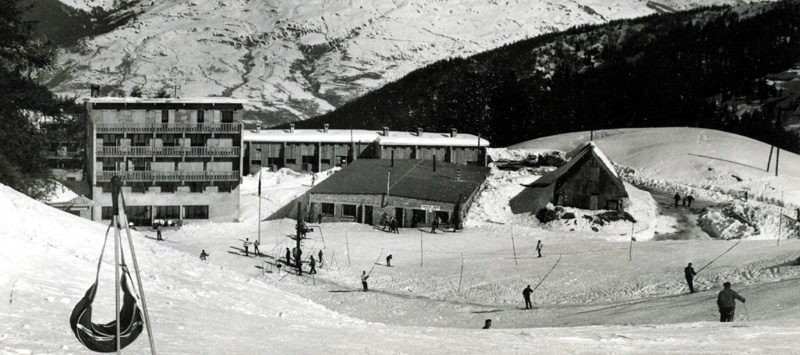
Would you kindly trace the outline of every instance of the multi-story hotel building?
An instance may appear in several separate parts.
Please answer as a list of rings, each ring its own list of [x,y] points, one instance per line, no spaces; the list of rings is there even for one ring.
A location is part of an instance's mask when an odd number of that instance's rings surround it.
[[[88,118],[87,141],[88,176],[92,187],[92,198],[95,202],[93,219],[98,221],[111,219],[111,177],[121,176],[128,217],[135,225],[151,226],[155,221],[177,223],[193,219],[208,219],[229,222],[238,216],[242,163],[242,122],[244,101],[227,98],[163,99],[92,97],[85,102]]]

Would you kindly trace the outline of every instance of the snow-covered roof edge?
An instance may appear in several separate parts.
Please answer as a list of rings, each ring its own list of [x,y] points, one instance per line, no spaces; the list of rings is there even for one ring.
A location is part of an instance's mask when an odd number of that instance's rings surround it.
[[[400,131],[389,131],[389,136],[384,136],[382,131],[372,130],[359,130],[331,129],[327,132],[317,129],[296,129],[291,133],[287,130],[262,130],[258,133],[251,131],[245,131],[242,138],[246,142],[314,142],[337,143],[364,142],[377,142],[381,145],[457,146],[462,147],[488,147],[491,143],[487,140],[471,134],[460,133],[455,137],[451,137],[449,133],[425,132],[420,136],[415,133]]]
[[[225,104],[247,104],[249,100],[231,98],[229,97],[214,97],[162,98],[149,98],[127,97],[93,97],[84,99],[86,102],[93,103],[123,103],[127,104],[138,103],[147,103],[151,104],[160,103],[188,103]]]

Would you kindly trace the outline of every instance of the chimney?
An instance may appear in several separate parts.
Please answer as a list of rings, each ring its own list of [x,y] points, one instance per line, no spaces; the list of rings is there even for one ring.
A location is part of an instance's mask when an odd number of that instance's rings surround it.
[[[423,133],[423,129],[422,127],[418,127],[417,129],[417,133],[418,137],[422,137]]]
[[[325,123],[327,124],[323,124],[323,131],[324,133],[328,133],[329,128],[329,124]]]
[[[451,128],[450,131],[450,137],[457,137],[457,129],[455,128]]]
[[[261,123],[257,123],[256,126],[255,134],[256,133],[261,133]]]
[[[384,137],[388,137],[389,135],[389,127],[383,127],[383,135]]]
[[[93,83],[90,87],[90,96],[93,97],[99,97],[100,95],[100,85],[94,84]]]
[[[436,156],[437,155],[433,154],[433,170],[435,173],[436,169]]]
[[[394,150],[392,150],[391,153],[391,167],[395,166],[394,165]]]
[[[290,127],[289,129],[289,133],[294,133],[295,131],[295,124],[290,124],[289,127]]]

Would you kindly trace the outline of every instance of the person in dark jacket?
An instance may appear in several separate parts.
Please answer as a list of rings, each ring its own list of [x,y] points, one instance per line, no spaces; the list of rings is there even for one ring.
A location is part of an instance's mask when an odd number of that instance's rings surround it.
[[[736,292],[731,289],[731,282],[726,282],[723,284],[724,288],[718,295],[717,304],[719,309],[720,315],[720,322],[732,322],[734,318],[735,310],[735,300],[737,299],[744,303],[745,303],[745,298],[741,296]]]
[[[391,267],[391,264],[392,256],[390,253],[386,258],[386,263],[387,267]]]
[[[694,197],[690,194],[687,198],[686,196],[687,206],[687,207],[691,207],[692,202],[694,201]]]
[[[289,248],[288,247],[286,248],[285,259],[286,261],[284,262],[288,265],[291,265],[291,253]]]
[[[439,218],[437,217],[435,217],[432,222],[431,224],[432,230],[431,228],[431,233],[436,234],[436,229],[438,228],[439,224]]]
[[[525,308],[528,309],[532,308],[532,304],[530,298],[533,291],[532,290],[530,285],[526,285],[528,286],[523,290],[523,294],[525,302]]]
[[[485,322],[485,324],[483,328],[481,329],[490,329],[490,328],[492,324],[492,320],[490,319],[486,319]]]
[[[367,292],[368,290],[367,278],[370,276],[366,274],[366,271],[362,271],[361,280],[363,288],[363,292]]]
[[[675,207],[678,207],[680,200],[681,202],[681,197],[678,192],[674,195]]]
[[[690,293],[694,293],[695,291],[693,285],[693,278],[696,273],[692,267],[692,263],[688,263],[688,266],[684,269],[686,281],[690,291]]]
[[[259,247],[260,244],[258,240],[256,238],[253,243],[254,249],[254,253],[256,256],[260,256],[260,252]]]
[[[320,266],[321,268],[323,264],[323,251],[321,250],[319,250],[318,255],[318,259]]]
[[[313,255],[311,255],[310,258],[309,265],[310,267],[309,274],[315,274],[317,273],[315,268],[316,264],[316,261]]]
[[[398,222],[396,218],[392,218],[390,224],[390,232],[392,232],[398,234],[399,234],[398,226]]]
[[[157,234],[157,241],[163,241],[162,236],[162,232],[161,227],[159,224],[156,228]]]
[[[538,254],[538,257],[541,258],[542,256],[541,252],[543,248],[543,242],[542,244],[541,240],[538,240],[536,247],[536,250]]]
[[[200,260],[204,260],[203,261],[207,260],[206,258],[210,255],[206,253],[205,250],[202,250],[200,256]]]

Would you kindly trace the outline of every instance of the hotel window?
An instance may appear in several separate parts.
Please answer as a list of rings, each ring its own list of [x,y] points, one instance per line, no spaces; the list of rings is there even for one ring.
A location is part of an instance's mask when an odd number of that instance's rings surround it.
[[[184,219],[209,219],[208,209],[208,205],[193,205],[195,206],[189,205],[191,206],[184,206]]]
[[[226,110],[221,112],[222,114],[222,123],[233,123],[233,111]]]
[[[204,122],[204,110],[197,110],[197,123],[199,124],[203,124]]]
[[[161,120],[162,124],[166,124],[169,123],[169,111],[167,110],[162,110],[161,113]]]

